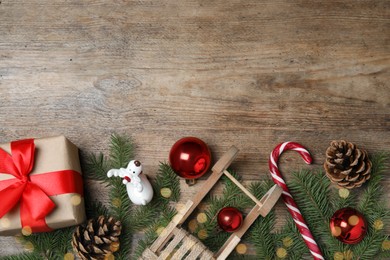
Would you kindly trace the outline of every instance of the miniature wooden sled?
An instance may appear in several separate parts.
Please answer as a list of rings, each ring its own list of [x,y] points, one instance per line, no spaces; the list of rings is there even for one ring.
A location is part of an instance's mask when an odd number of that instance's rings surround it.
[[[275,185],[259,200],[254,196],[226,170],[238,154],[238,149],[233,145],[212,168],[212,173],[193,199],[188,201],[185,206],[172,220],[150,247],[144,251],[140,259],[146,260],[161,259],[185,259],[189,260],[196,259],[212,259],[223,260],[231,253],[238,244],[245,233],[257,218],[260,214],[264,217],[268,214],[281,195],[282,190],[279,186]],[[247,195],[253,200],[256,204],[244,219],[241,227],[233,233],[217,253],[214,253],[209,250],[196,238],[188,233],[180,227],[186,220],[202,200],[218,181],[223,174],[225,174],[231,180]]]

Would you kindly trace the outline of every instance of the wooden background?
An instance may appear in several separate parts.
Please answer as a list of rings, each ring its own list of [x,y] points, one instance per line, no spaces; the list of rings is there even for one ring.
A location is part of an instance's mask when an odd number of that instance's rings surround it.
[[[0,0],[0,143],[30,137],[42,137],[64,134],[79,147],[82,153],[101,152],[107,153],[110,134],[116,132],[132,137],[136,146],[136,155],[144,164],[145,173],[153,177],[160,161],[167,161],[169,151],[174,142],[183,136],[196,136],[207,142],[216,160],[232,145],[236,145],[241,151],[233,166],[242,175],[245,182],[269,178],[267,162],[268,155],[279,142],[290,140],[300,142],[310,150],[315,160],[313,166],[306,166],[295,152],[286,153],[281,160],[281,168],[288,180],[289,172],[302,168],[321,168],[325,150],[332,139],[346,138],[371,152],[390,151],[390,2],[386,0],[330,0],[326,1],[248,0],[218,0],[214,1],[192,0],[148,0],[142,1],[128,0],[28,0]],[[0,255],[7,255],[23,250],[12,237],[1,237]],[[190,199],[200,185],[196,185],[183,192],[183,200]],[[386,177],[386,186],[390,187],[390,177]],[[278,208],[285,208],[280,202]]]

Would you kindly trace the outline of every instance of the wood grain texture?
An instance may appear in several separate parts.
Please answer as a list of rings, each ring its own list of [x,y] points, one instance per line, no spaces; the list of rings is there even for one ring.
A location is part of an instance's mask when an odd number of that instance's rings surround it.
[[[254,0],[220,0],[214,1],[192,0],[173,1],[71,0],[0,0],[0,143],[30,137],[40,137],[64,134],[81,149],[81,153],[108,151],[109,135],[114,132],[128,134],[135,141],[137,158],[143,162],[146,173],[153,178],[160,161],[167,161],[169,151],[174,142],[184,136],[196,136],[208,143],[216,160],[233,144],[241,150],[232,166],[243,175],[244,183],[269,178],[267,162],[269,154],[278,143],[290,140],[301,143],[309,149],[314,158],[314,166],[306,166],[294,152],[282,155],[280,168],[288,180],[289,172],[302,168],[319,168],[324,160],[325,150],[331,140],[344,138],[372,152],[390,151],[390,2],[385,0],[274,1]],[[13,238],[0,238],[0,255],[8,255],[23,249]],[[197,192],[195,185],[184,192],[182,201],[186,201]],[[277,210],[285,219],[284,206],[281,202]],[[92,194],[99,184],[90,182]],[[390,177],[386,177],[386,186],[390,187]]]

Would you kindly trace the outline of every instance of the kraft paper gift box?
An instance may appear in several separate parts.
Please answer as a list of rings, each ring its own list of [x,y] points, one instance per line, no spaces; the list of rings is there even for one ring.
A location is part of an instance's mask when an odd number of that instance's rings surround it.
[[[76,146],[63,136],[35,139],[27,139],[4,144],[0,144],[0,235],[14,235],[22,233],[26,235],[37,232],[45,232],[82,223],[86,218],[84,205],[83,188],[78,150]]]

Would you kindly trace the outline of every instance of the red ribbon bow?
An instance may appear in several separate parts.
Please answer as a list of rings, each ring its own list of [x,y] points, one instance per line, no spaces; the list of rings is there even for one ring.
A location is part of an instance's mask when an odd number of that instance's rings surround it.
[[[34,164],[35,144],[33,139],[28,139],[11,142],[11,152],[12,156],[0,148],[0,173],[10,174],[16,178],[0,181],[0,196],[1,200],[0,207],[0,218],[15,207],[20,202],[20,210],[22,226],[27,226],[31,227],[33,232],[40,232],[52,230],[45,223],[45,218],[56,206],[49,196],[66,193],[76,192],[82,194],[82,182],[80,173],[70,170],[66,170],[40,174],[29,176],[33,168]]]

